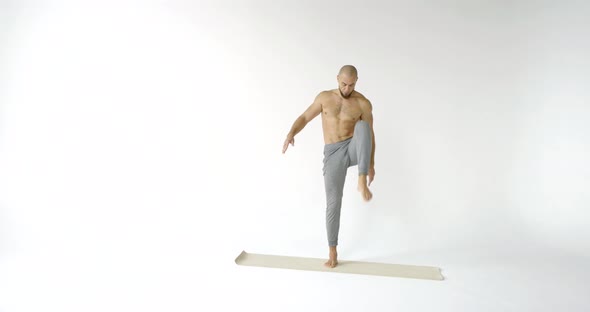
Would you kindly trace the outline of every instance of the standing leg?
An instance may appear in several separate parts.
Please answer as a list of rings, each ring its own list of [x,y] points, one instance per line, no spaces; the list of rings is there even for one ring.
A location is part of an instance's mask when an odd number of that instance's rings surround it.
[[[358,173],[359,177],[358,184],[358,188],[364,200],[368,201],[372,198],[372,194],[368,188],[367,181],[367,176],[370,165],[372,148],[372,133],[369,125],[366,121],[360,120],[356,123],[351,143],[348,150],[351,165],[358,165]]]
[[[329,247],[337,246],[338,242],[338,236],[340,221],[340,216],[343,193],[343,189],[345,181],[346,172],[346,168],[333,168],[328,170],[324,176],[326,195],[326,200],[327,204],[326,211],[326,222],[328,241]]]
[[[350,163],[347,150],[350,140],[326,145],[324,152],[324,176],[326,196],[326,224],[328,243],[330,250],[330,259],[325,264],[330,267],[335,267],[337,263],[337,254],[336,247],[338,244],[338,237],[340,222],[340,216],[343,193],[343,189],[345,182],[346,174]]]

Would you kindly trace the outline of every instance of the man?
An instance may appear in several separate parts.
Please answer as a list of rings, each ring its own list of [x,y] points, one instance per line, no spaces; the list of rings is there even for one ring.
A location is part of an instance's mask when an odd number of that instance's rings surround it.
[[[295,121],[284,143],[282,152],[285,153],[290,143],[294,147],[294,137],[313,119],[321,113],[322,117],[322,125],[325,144],[324,151],[324,163],[323,170],[327,203],[326,214],[326,222],[329,250],[329,259],[324,265],[333,268],[337,265],[337,250],[342,196],[347,170],[350,166],[358,165],[358,190],[365,201],[369,201],[373,197],[368,187],[374,179],[375,172],[374,167],[375,142],[373,128],[372,106],[369,100],[360,93],[354,90],[358,77],[357,69],[351,65],[344,65],[337,74],[338,89],[323,91],[317,95],[313,103]]]

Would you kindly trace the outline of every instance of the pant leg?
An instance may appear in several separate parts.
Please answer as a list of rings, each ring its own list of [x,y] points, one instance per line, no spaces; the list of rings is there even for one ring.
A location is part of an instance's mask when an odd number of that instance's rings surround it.
[[[367,175],[370,164],[372,149],[372,132],[369,125],[366,121],[360,120],[355,125],[353,136],[348,151],[351,166],[358,165],[358,171],[359,175]]]
[[[351,141],[350,139],[344,141],[326,145],[324,149],[324,177],[326,197],[326,224],[328,243],[329,246],[338,246],[338,237],[340,222],[340,216],[343,192],[347,170],[350,165],[350,160],[348,154],[348,147]]]

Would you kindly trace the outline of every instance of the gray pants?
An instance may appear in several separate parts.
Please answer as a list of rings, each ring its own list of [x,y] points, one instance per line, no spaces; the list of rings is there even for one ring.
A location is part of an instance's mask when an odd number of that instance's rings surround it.
[[[359,120],[356,124],[354,130],[353,137],[346,140],[325,145],[324,150],[324,160],[323,173],[324,177],[327,206],[326,211],[326,223],[328,242],[329,246],[337,246],[338,242],[338,235],[340,223],[340,216],[343,191],[347,170],[351,166],[358,165],[358,171],[359,175],[367,175],[370,163],[372,148],[372,133],[369,124],[365,121]]]

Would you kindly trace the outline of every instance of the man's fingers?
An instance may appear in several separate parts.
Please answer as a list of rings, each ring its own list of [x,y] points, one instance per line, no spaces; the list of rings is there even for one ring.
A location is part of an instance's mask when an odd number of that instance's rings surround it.
[[[283,151],[281,152],[285,153],[288,148],[288,147],[290,143],[293,147],[294,145],[294,140],[293,138],[291,139],[286,139],[283,146]]]

